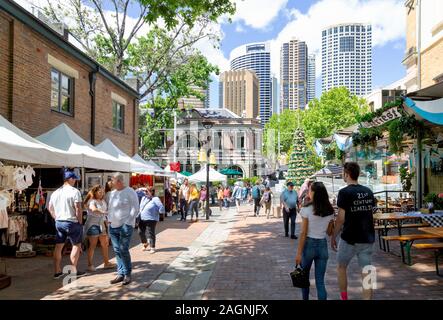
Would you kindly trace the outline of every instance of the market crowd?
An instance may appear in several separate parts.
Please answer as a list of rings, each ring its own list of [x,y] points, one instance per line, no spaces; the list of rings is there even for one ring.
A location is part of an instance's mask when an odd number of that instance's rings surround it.
[[[74,187],[79,178],[74,171],[64,170],[64,184],[53,193],[49,201],[49,210],[55,221],[56,233],[56,245],[54,255],[54,278],[58,279],[64,276],[61,267],[62,250],[68,239],[73,246],[70,255],[72,271],[79,278],[87,273],[76,269],[82,250],[82,245],[87,238],[89,244],[87,254],[89,272],[94,272],[93,255],[99,241],[105,269],[117,268],[117,275],[110,284],[122,283],[124,285],[131,283],[132,262],[129,249],[131,238],[136,227],[140,238],[142,250],[155,254],[156,238],[156,227],[161,215],[168,211],[180,214],[180,221],[197,222],[200,210],[205,213],[207,202],[211,199],[214,204],[216,198],[221,211],[235,204],[238,213],[242,203],[253,205],[254,216],[259,216],[261,207],[265,207],[265,216],[269,219],[274,197],[269,184],[269,179],[263,182],[257,181],[254,186],[237,182],[232,189],[228,186],[219,186],[208,191],[205,186],[199,187],[185,179],[178,189],[174,180],[165,194],[170,197],[166,208],[156,195],[154,187],[139,187],[135,189],[125,185],[123,173],[115,173],[104,188],[98,185],[93,187],[83,200],[79,190]],[[340,288],[341,299],[347,300],[347,268],[352,258],[356,255],[362,270],[371,265],[372,251],[375,235],[372,215],[376,207],[374,195],[370,189],[357,183],[361,168],[357,163],[349,162],[344,165],[343,178],[347,185],[338,192],[336,211],[323,183],[307,179],[297,192],[293,182],[288,182],[279,200],[283,213],[284,236],[298,239],[295,234],[297,213],[301,214],[302,220],[297,249],[295,257],[295,265],[299,266],[308,280],[311,267],[315,264],[315,281],[318,299],[325,300],[327,295],[324,279],[327,269],[329,236],[332,249],[337,252],[337,275]],[[110,263],[108,250],[109,238],[116,258],[117,265]],[[372,296],[372,288],[363,288],[363,297],[369,300]],[[309,285],[302,288],[303,299],[309,299]],[[83,223],[83,210],[87,211],[86,222]],[[366,276],[368,271],[362,272],[362,277]],[[339,233],[341,240],[337,242]]]

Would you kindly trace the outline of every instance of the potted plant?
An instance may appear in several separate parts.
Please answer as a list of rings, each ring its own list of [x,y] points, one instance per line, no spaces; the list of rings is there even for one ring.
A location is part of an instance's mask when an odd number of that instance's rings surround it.
[[[408,168],[404,167],[400,167],[399,170],[401,182],[403,190],[409,192],[412,186],[412,178],[414,177],[415,173],[416,172],[410,172]]]

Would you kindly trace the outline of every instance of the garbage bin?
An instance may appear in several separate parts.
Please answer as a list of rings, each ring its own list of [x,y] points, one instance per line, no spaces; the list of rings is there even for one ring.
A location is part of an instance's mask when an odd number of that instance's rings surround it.
[[[281,218],[282,214],[281,216],[281,206],[274,206],[273,209],[274,213],[273,211],[273,216],[279,218]]]

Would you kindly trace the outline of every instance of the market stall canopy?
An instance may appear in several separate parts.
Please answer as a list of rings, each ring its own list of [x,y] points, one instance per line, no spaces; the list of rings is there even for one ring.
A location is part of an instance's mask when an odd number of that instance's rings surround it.
[[[220,170],[220,172],[221,174],[226,175],[238,175],[242,176],[243,174],[243,173],[233,169],[227,168]]]
[[[122,151],[109,139],[106,139],[99,144],[95,146],[96,150],[104,152],[114,157],[123,162],[130,162],[131,172],[138,173],[148,174],[153,175],[155,174],[155,169],[154,167],[139,161],[137,161],[130,157]]]
[[[158,170],[163,170],[162,168],[153,161],[151,160],[149,160],[145,162],[149,163],[148,164],[152,166]]]
[[[330,177],[341,176],[343,172],[343,167],[338,165],[328,165],[326,166],[315,173],[312,177]]]
[[[129,172],[130,170],[130,163],[118,159],[101,151],[96,150],[93,146],[84,140],[65,124],[63,123],[58,126],[39,136],[36,139],[55,148],[63,150],[73,155],[83,155],[83,163],[82,167],[103,170]]]
[[[191,176],[193,174],[191,172],[183,171],[179,173],[187,177]]]
[[[70,166],[74,167],[81,166],[82,162],[82,155],[72,155],[61,150],[54,148],[43,143],[30,136],[12,124],[2,116],[0,116],[0,159],[22,162],[30,164],[34,164],[54,166]]]
[[[210,167],[209,170],[209,181],[212,182],[226,182],[227,180],[227,176],[222,174],[214,169]],[[207,175],[206,166],[204,166],[201,170],[194,174],[188,177],[190,181],[199,182],[206,182]]]
[[[175,173],[172,172],[172,173],[165,170],[160,167],[161,166],[155,165],[155,166],[150,163],[150,162],[143,159],[140,155],[137,154],[133,156],[132,159],[138,162],[148,166],[153,169],[154,173],[152,174],[158,176],[175,177]]]
[[[408,94],[404,100],[404,104],[412,110],[418,115],[422,118],[432,123],[439,125],[443,125],[443,81],[434,85]]]

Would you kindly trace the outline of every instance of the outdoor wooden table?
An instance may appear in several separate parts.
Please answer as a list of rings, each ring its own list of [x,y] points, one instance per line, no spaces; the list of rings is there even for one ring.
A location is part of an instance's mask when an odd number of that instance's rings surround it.
[[[387,236],[388,226],[388,222],[395,222],[397,227],[398,235],[401,236],[402,234],[402,222],[405,220],[416,219],[420,219],[420,217],[411,217],[399,212],[395,213],[386,213],[376,214],[372,217],[376,220],[382,223],[384,227],[384,231],[382,235]],[[380,238],[380,233],[379,236],[380,247],[383,251],[388,252],[390,251],[389,247],[389,243],[387,243],[387,245],[385,240],[383,240],[383,249]]]
[[[443,238],[443,227],[425,227],[417,229],[424,232],[435,235],[440,236]]]

